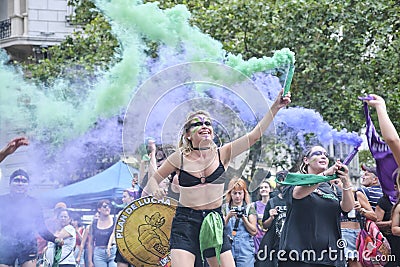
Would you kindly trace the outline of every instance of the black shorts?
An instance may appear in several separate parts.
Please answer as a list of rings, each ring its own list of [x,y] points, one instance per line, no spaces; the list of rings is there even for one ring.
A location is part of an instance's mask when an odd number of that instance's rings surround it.
[[[129,262],[125,260],[125,259],[120,253],[118,249],[118,247],[116,251],[116,255],[114,261],[114,262],[118,263],[118,262],[122,263],[129,264]]]
[[[207,214],[213,211],[219,213],[223,221],[221,208],[216,209],[212,210],[195,210],[190,208],[184,207],[177,207],[175,216],[173,219],[170,238],[170,249],[181,249],[189,252],[195,255],[195,267],[199,266],[203,266],[201,257],[199,239],[199,234],[202,223]],[[227,233],[227,229],[228,228],[224,227],[223,236],[223,243],[221,253],[231,250],[231,244],[228,237]],[[210,258],[216,256],[215,250],[213,247],[208,249],[204,250],[203,257]]]
[[[15,266],[14,265],[17,258],[20,265],[26,262],[32,260],[36,260],[38,251],[37,248],[37,243],[36,239],[28,241],[17,240],[13,239],[8,239],[0,236],[0,264]]]

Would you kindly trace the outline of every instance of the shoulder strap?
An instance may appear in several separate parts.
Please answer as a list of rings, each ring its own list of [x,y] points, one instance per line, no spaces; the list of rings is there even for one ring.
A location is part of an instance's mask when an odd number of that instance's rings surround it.
[[[64,258],[59,261],[59,263],[60,263],[70,256],[73,251],[74,251],[75,247],[71,250],[70,251]]]
[[[249,214],[249,211],[252,205],[247,205],[246,208],[246,215],[248,218]]]
[[[180,170],[184,169],[183,168],[183,153],[181,153],[181,159]]]

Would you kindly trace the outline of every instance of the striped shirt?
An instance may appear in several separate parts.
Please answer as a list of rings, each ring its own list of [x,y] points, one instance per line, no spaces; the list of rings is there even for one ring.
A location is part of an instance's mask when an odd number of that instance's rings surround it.
[[[377,205],[378,200],[383,196],[383,194],[382,189],[380,185],[375,185],[377,186],[373,186],[367,187],[363,186],[357,190],[363,192],[366,196],[370,204],[374,211]]]

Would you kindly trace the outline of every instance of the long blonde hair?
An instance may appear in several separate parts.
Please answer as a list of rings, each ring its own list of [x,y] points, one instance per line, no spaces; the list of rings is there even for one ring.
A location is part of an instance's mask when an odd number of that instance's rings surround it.
[[[251,203],[249,193],[247,189],[247,185],[245,181],[243,179],[239,178],[232,178],[228,185],[228,190],[226,196],[226,204],[227,202],[230,206],[232,201],[231,192],[234,190],[238,191],[243,190],[244,194],[244,201],[246,204],[247,205]]]
[[[210,118],[210,114],[206,111],[203,110],[199,110],[194,112],[189,113],[186,119],[186,121],[181,132],[181,136],[178,143],[178,148],[184,155],[188,155],[193,149],[192,141],[188,139],[188,138],[187,134],[190,129],[190,126],[192,121],[196,116],[201,115],[206,116],[204,117]],[[213,142],[211,149],[216,149],[216,144]],[[214,134],[214,132],[211,133]]]

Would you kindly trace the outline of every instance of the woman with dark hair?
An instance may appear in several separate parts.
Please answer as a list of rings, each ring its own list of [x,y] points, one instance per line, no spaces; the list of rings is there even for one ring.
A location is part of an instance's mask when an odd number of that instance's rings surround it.
[[[63,239],[64,243],[61,249],[61,255],[59,260],[58,265],[62,267],[76,267],[76,260],[74,252],[76,244],[76,232],[75,228],[71,224],[71,220],[70,213],[66,208],[62,208],[57,210],[56,217],[58,224],[58,228],[55,232],[55,235]],[[54,242],[48,242],[48,247],[46,251],[46,258],[51,259],[49,258],[54,258],[54,254],[56,250]]]
[[[266,205],[270,198],[270,193],[272,190],[271,184],[267,180],[263,180],[260,184],[259,186],[258,195],[258,200],[250,204],[255,208],[257,215],[257,232],[254,238],[255,253],[257,253],[259,249],[260,243],[267,229],[264,228],[263,225],[262,221]]]
[[[349,212],[354,206],[354,199],[352,191],[352,187],[348,173],[348,168],[338,160],[333,166],[329,168],[329,159],[328,154],[323,146],[313,146],[305,155],[302,159],[299,171],[303,174],[312,174],[308,177],[315,177],[315,175],[331,175],[336,174],[341,180],[343,184],[343,193],[339,190],[333,190],[331,186],[328,182],[322,182],[314,184],[302,185],[289,185],[283,190],[283,196],[287,204],[287,210],[285,222],[282,230],[279,250],[285,252],[279,260],[279,267],[328,266],[344,266],[344,258],[340,256],[341,247],[339,243],[341,238],[340,215],[342,211]],[[285,181],[287,185],[290,181],[288,174]]]
[[[231,160],[248,149],[259,140],[268,127],[279,110],[290,103],[290,95],[283,96],[283,89],[270,108],[253,130],[241,137],[218,148],[214,141],[214,131],[211,118],[209,113],[201,110],[189,114],[183,126],[177,151],[171,154],[150,178],[144,191],[160,199],[166,195],[165,190],[159,187],[160,182],[174,172],[178,173],[178,180],[180,188],[179,201],[180,205],[177,209],[173,220],[170,238],[171,262],[173,267],[202,266],[202,260],[200,246],[203,242],[199,239],[202,223],[208,214],[218,213],[220,218],[217,222],[221,226],[222,216],[221,207],[223,200],[225,178],[222,175],[228,167]],[[222,246],[204,249],[204,254],[210,266],[235,266],[231,251],[231,246],[226,232],[224,232]]]
[[[236,179],[231,180],[228,186],[228,190],[226,194],[226,203],[222,205],[222,210],[224,221],[232,243],[232,252],[236,267],[245,267],[254,265],[254,257],[255,251],[253,238],[257,232],[257,216],[256,211],[250,202],[250,196],[247,190],[247,183],[242,179]]]
[[[116,253],[116,248],[115,244],[109,251],[107,247],[110,236],[113,232],[114,226],[114,220],[110,213],[111,211],[111,204],[109,200],[105,199],[99,201],[97,205],[97,210],[99,214],[98,219],[94,219],[90,228],[90,232],[88,237],[90,245],[89,246],[88,255],[89,267],[116,267],[116,263],[114,261]]]

